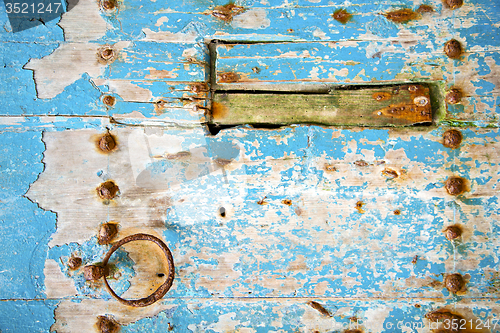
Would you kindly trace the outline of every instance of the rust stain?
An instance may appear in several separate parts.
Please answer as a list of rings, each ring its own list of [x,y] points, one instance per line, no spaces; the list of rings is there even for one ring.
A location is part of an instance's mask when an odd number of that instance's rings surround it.
[[[389,168],[385,168],[382,172],[382,173],[385,177],[390,179],[394,179],[398,177],[398,173],[396,171]]]
[[[259,205],[265,205],[269,204],[265,201],[267,197],[268,196],[264,196],[262,199],[257,202]]]
[[[362,160],[358,160],[354,162],[355,165],[361,167],[365,167],[369,165],[366,161]]]
[[[456,294],[462,291],[464,291],[465,287],[465,282],[463,278],[460,274],[456,273],[454,274],[450,274],[445,277],[444,284],[446,288],[447,289],[452,293]]]
[[[119,190],[119,187],[111,180],[109,180],[99,185],[96,189],[98,196],[102,199],[109,200],[114,198],[117,194]]]
[[[402,212],[398,209],[397,209],[393,211],[393,214],[396,215],[400,215],[401,213]]]
[[[333,16],[333,18],[343,24],[345,24],[352,18],[352,14],[351,14],[345,9],[339,9],[337,10],[336,10],[332,16]]]
[[[445,237],[449,240],[451,241],[461,237],[462,233],[462,227],[461,229],[460,225],[450,225],[452,226],[448,226],[445,230],[442,231],[445,233]]]
[[[330,164],[325,164],[324,169],[325,171],[330,172],[337,171],[337,169],[334,165]]]
[[[115,151],[117,148],[117,141],[116,137],[109,133],[109,130],[107,133],[97,138],[95,141],[96,146],[99,152],[106,153],[106,154]]]
[[[228,4],[216,7],[212,10],[211,15],[226,22],[230,22],[233,18],[233,17],[238,15],[241,14],[246,11],[246,8],[236,5],[233,3],[228,3]]]
[[[96,324],[99,331],[99,332],[104,333],[117,333],[120,329],[120,325],[113,319],[107,316],[98,316],[97,320],[97,324]]]
[[[283,201],[282,199],[282,204],[284,204],[290,206],[292,205],[292,201],[288,199],[284,199]]]
[[[320,314],[326,317],[331,317],[331,313],[326,309],[319,303],[314,301],[311,301],[307,302],[307,304],[319,312],[320,312]]]
[[[294,31],[294,29],[290,29],[292,28],[288,29],[287,30],[288,33],[293,33]]]
[[[454,149],[460,146],[462,140],[462,136],[460,131],[454,129],[450,129],[443,133],[443,144],[445,147]]]
[[[451,89],[450,90],[446,95],[446,102],[449,104],[456,104],[460,102],[463,96],[461,90],[455,87]]]
[[[466,191],[466,186],[465,181],[463,178],[459,177],[452,177],[448,178],[445,184],[445,188],[447,192],[451,195],[455,195],[453,196],[459,195]]]
[[[446,55],[450,58],[455,59],[459,58],[461,55],[463,50],[461,45],[460,42],[454,39],[450,39],[452,40],[447,41],[444,46],[444,51]]]
[[[218,74],[219,79],[218,81],[222,83],[231,83],[238,82],[240,78],[238,74],[233,72],[226,72]]]
[[[417,10],[418,13],[425,13],[434,12],[434,11],[433,7],[429,5],[421,4]]]
[[[414,20],[418,18],[418,14],[416,13],[412,10],[408,8],[404,8],[406,9],[395,10],[385,14],[384,15],[387,19],[397,23],[405,23],[411,20]]]
[[[98,49],[97,55],[97,59],[99,63],[104,64],[104,65],[109,64],[116,60],[117,56],[117,51],[113,49],[114,48],[110,45],[103,45],[102,47]]]
[[[214,120],[219,120],[224,119],[227,115],[229,111],[228,107],[225,105],[221,103],[216,102],[212,102],[211,115]]]
[[[419,258],[418,259],[418,255],[415,255],[411,262],[415,265],[417,262]]]
[[[74,270],[78,269],[81,265],[82,263],[82,259],[79,257],[71,257],[68,261],[68,265],[69,269]]]
[[[432,122],[432,117],[431,113],[430,102],[425,105],[419,105],[403,103],[399,103],[381,109],[374,112],[374,114],[381,115],[387,117],[399,119],[417,123],[424,122]]]
[[[377,101],[385,101],[391,99],[392,95],[391,93],[387,92],[377,92],[373,94],[372,97],[374,99]]]
[[[118,224],[116,223],[105,223],[101,225],[98,235],[98,240],[99,244],[103,245],[105,244],[109,244],[112,240],[118,233]]]
[[[444,2],[447,7],[453,10],[458,8],[462,6],[463,4],[463,0],[445,0]]]
[[[365,213],[365,212],[366,211],[361,208],[366,204],[361,201],[357,201],[355,208],[357,209],[358,213],[362,214]]]

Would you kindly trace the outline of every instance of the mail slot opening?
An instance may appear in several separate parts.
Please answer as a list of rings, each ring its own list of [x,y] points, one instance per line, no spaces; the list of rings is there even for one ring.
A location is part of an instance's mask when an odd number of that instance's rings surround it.
[[[341,126],[369,126],[378,127],[428,125],[432,124],[433,118],[431,95],[429,86],[421,83],[408,83],[410,84],[363,86],[358,85],[331,87],[326,91],[321,92],[293,91],[233,91],[215,90],[208,113],[209,123],[213,130],[246,124],[256,127],[272,128],[296,124],[311,124]]]

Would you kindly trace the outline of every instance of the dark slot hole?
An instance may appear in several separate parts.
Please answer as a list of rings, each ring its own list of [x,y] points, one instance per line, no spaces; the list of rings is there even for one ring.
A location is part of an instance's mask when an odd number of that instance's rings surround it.
[[[226,215],[226,211],[224,207],[220,207],[219,210],[219,212],[221,217],[225,217]]]
[[[163,273],[158,273],[157,276],[160,277],[160,278],[165,276],[165,274]]]

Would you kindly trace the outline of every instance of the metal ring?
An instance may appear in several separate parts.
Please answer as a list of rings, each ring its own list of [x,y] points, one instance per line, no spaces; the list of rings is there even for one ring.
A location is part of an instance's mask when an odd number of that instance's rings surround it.
[[[110,294],[121,303],[127,305],[135,307],[142,307],[150,305],[161,299],[171,287],[175,276],[175,270],[173,258],[171,252],[165,243],[157,237],[147,234],[143,234],[139,233],[139,234],[130,235],[122,239],[114,244],[103,259],[102,264],[105,268],[107,266],[110,256],[121,246],[129,242],[140,240],[145,240],[155,242],[163,251],[167,260],[169,271],[166,281],[154,292],[149,296],[144,298],[133,300],[127,300],[120,297],[111,289],[106,278],[106,274],[103,275],[104,282],[107,289]]]

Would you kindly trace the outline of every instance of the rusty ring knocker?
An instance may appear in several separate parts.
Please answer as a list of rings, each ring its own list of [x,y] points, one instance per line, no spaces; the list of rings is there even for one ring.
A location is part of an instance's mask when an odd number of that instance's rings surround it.
[[[144,298],[132,300],[127,300],[120,297],[111,289],[106,278],[106,274],[103,275],[105,285],[109,293],[116,299],[123,304],[136,307],[142,307],[150,305],[161,299],[167,292],[171,288],[175,274],[175,269],[172,255],[168,247],[163,241],[156,237],[151,235],[140,233],[128,236],[115,243],[108,252],[102,261],[102,265],[106,268],[110,256],[121,246],[129,242],[140,240],[145,240],[154,242],[162,249],[167,259],[169,272],[166,281],[154,292],[149,296]]]

